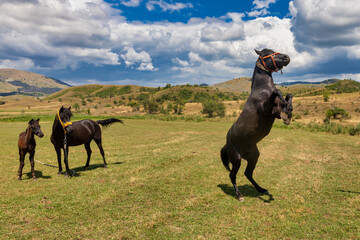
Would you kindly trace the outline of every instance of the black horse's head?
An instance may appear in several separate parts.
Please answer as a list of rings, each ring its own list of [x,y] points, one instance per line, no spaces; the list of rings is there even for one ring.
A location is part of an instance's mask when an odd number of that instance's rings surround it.
[[[28,123],[31,129],[34,133],[35,134],[41,138],[44,136],[43,132],[41,130],[39,122],[39,117],[37,120],[33,119],[30,120],[29,123]]]
[[[286,66],[290,63],[290,58],[288,55],[276,52],[270,49],[264,49],[260,51],[255,49],[255,52],[259,55],[259,59],[258,60],[260,63],[267,71],[272,72],[276,72]]]
[[[281,119],[283,120],[284,124],[289,125],[291,121],[293,108],[292,105],[292,98],[293,98],[292,94],[287,94],[285,100],[287,104],[283,105],[281,111]]]
[[[70,119],[72,115],[73,115],[71,111],[71,107],[67,108],[62,106],[59,111],[59,113],[58,115],[62,123],[61,122],[62,127],[66,130],[67,133],[71,133],[73,131],[73,127],[71,122]]]

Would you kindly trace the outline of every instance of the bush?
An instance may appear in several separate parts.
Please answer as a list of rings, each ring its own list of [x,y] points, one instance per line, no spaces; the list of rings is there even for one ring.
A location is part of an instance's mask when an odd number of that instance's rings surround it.
[[[226,111],[225,105],[221,102],[220,102],[213,100],[209,100],[202,103],[203,107],[202,113],[207,115],[209,117],[214,117],[215,115],[215,114],[220,117],[224,117],[225,115],[225,109]]]
[[[329,92],[325,91],[323,94],[323,99],[326,103],[329,99]]]
[[[337,107],[332,108],[334,109],[328,109],[326,112],[326,118],[330,119],[332,117],[335,119],[341,119],[349,116],[348,112],[345,111],[347,110]]]
[[[148,100],[144,100],[142,103],[145,111],[150,114],[154,114],[158,112],[159,108],[159,104],[156,101],[147,99]]]

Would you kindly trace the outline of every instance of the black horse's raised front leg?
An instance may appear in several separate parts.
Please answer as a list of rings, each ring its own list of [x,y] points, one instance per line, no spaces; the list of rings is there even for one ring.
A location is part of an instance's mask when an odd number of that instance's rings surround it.
[[[276,97],[280,97],[279,98],[281,101],[281,105],[283,106],[287,104],[287,102],[284,98],[280,90],[276,88],[275,89],[273,92],[273,96],[272,97],[274,101]]]

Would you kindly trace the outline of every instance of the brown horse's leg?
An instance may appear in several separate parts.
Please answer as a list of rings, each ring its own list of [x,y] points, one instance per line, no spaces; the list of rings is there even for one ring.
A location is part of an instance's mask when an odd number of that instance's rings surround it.
[[[253,172],[256,166],[258,159],[260,155],[259,151],[256,145],[253,148],[253,149],[249,156],[246,158],[248,162],[248,164],[244,173],[245,175],[248,179],[251,182],[258,192],[266,194],[268,194],[268,192],[267,190],[262,188],[257,184],[253,178]]]
[[[64,174],[70,177],[72,176],[70,170],[68,162],[68,147],[64,148],[64,161],[66,169],[66,174]]]
[[[27,154],[23,152],[25,151],[19,150],[19,157],[20,163],[18,173],[18,180],[21,180],[22,176],[22,171],[24,166],[24,162],[25,154]]]
[[[103,158],[104,164],[104,168],[108,167],[107,166],[107,164],[105,158],[105,154],[102,146],[101,139],[101,138],[99,139],[94,139],[99,148],[101,154]]]
[[[33,179],[34,180],[38,179],[36,177],[36,176],[34,168],[35,162],[34,164],[34,159],[35,151],[31,151],[33,152],[30,152],[30,156],[29,158],[31,166],[31,171]]]
[[[241,164],[241,157],[239,153],[229,144],[227,150],[228,148],[228,155],[229,159],[232,164],[232,168],[229,176],[234,188],[236,195],[237,199],[242,202],[244,201],[244,197],[243,196],[240,192],[236,183],[236,176]]]
[[[61,148],[56,146],[54,146],[55,147],[56,155],[57,153],[58,168],[59,169],[58,174],[61,174],[62,170],[61,155]]]
[[[85,143],[84,145],[87,152],[87,161],[85,167],[86,170],[89,166],[91,156],[92,152],[91,148],[90,147],[90,142],[92,141]]]

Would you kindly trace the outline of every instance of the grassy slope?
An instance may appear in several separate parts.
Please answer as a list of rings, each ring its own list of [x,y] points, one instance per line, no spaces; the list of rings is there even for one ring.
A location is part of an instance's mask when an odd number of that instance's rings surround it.
[[[0,170],[0,186],[2,190],[0,197],[0,236],[5,239],[134,239],[259,239],[359,239],[360,195],[360,156],[360,138],[274,128],[268,137],[259,144],[261,155],[254,178],[273,195],[274,201],[267,202],[268,196],[259,196],[242,174],[246,161],[242,166],[238,175],[239,187],[247,199],[242,204],[236,200],[226,171],[219,160],[219,151],[231,122],[164,122],[153,120],[126,120],[126,125],[115,125],[103,130],[103,143],[109,165],[109,169],[103,169],[101,157],[96,146],[92,143],[93,153],[90,170],[84,172],[81,167],[85,164],[86,154],[83,147],[73,147],[70,151],[70,167],[78,172],[71,180],[56,174],[58,170],[36,163],[38,181],[31,180],[29,161],[25,164],[23,181],[17,181],[18,156],[16,146],[18,134],[26,128],[26,122],[0,123],[0,156],[2,163]],[[42,122],[42,128],[46,136],[38,141],[36,160],[56,165],[55,153],[49,140],[52,122]]]

